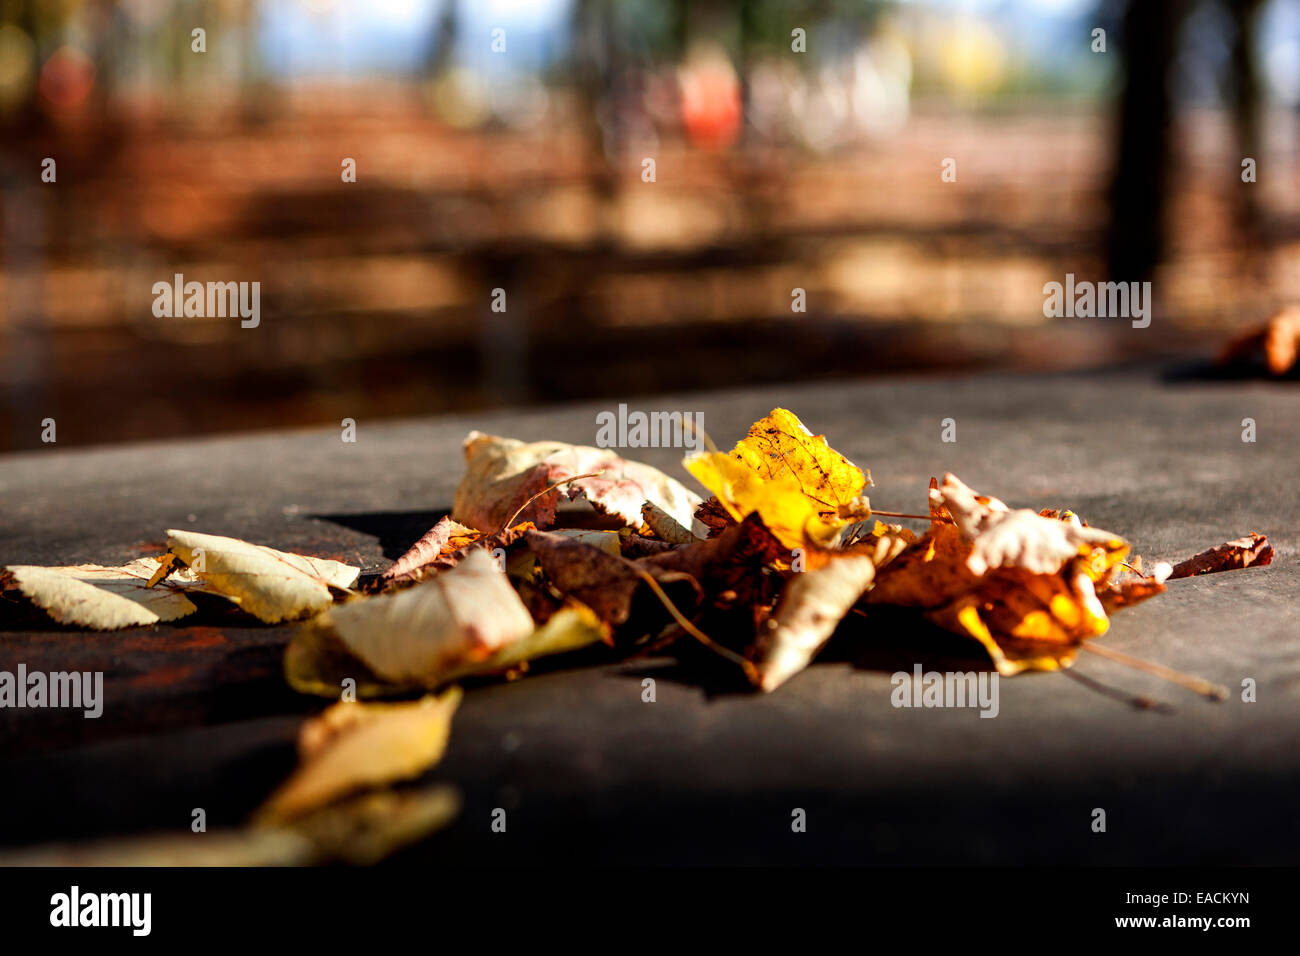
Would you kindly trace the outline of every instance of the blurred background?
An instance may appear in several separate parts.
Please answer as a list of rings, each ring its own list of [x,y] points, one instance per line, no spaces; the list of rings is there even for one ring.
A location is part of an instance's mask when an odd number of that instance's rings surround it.
[[[55,418],[62,446],[501,406],[830,377],[988,368],[1065,369],[1213,354],[1223,339],[1300,295],[1300,0],[112,0],[0,1],[0,450],[41,447],[42,419]],[[1156,318],[1147,330],[1121,320],[1044,318],[1042,285],[1067,274],[1155,282]],[[229,318],[155,318],[153,284],[180,273],[188,280],[261,282],[261,326],[250,330]],[[1242,158],[1256,160],[1257,182],[1242,182]],[[56,159],[56,182],[41,182],[44,158]],[[506,312],[491,310],[496,288],[506,289]],[[343,159],[355,160],[356,182],[343,182]],[[942,180],[944,159],[955,160],[955,182]]]

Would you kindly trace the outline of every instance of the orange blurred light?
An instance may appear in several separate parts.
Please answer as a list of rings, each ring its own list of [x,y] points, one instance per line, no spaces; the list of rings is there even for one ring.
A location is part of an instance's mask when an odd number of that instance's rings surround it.
[[[696,145],[713,148],[724,148],[733,144],[739,136],[742,118],[742,103],[739,79],[728,58],[720,51],[711,50],[705,53],[692,56],[680,71],[681,108],[683,125],[688,138]]]

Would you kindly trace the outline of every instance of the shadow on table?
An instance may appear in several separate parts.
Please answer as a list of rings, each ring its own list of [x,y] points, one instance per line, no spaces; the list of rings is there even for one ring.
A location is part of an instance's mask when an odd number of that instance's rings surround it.
[[[309,517],[329,522],[374,537],[378,542],[384,556],[392,561],[398,558],[443,517],[450,513],[446,510],[433,511],[403,511],[354,513],[314,514]]]

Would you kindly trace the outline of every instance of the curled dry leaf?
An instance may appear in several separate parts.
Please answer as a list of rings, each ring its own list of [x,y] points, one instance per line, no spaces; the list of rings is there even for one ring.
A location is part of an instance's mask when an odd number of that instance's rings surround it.
[[[1266,536],[1251,531],[1247,536],[1218,545],[1174,565],[1169,576],[1173,579],[1246,568],[1271,565],[1274,551]]]
[[[671,515],[648,500],[642,507],[641,516],[654,535],[668,544],[675,545],[694,543],[700,539],[687,527],[681,524]]]
[[[1282,376],[1296,368],[1300,352],[1300,307],[1289,306],[1276,313],[1262,329],[1254,329],[1228,343],[1219,357],[1220,364],[1234,364],[1262,360],[1271,375]]]
[[[446,554],[457,551],[483,537],[483,533],[460,524],[448,515],[444,517],[419,539],[382,574],[380,579],[385,585],[417,579],[421,571]]]
[[[699,505],[694,515],[694,528],[699,528],[708,537],[715,536],[736,522],[727,509],[722,504],[716,496],[711,496]]]
[[[200,578],[215,590],[264,622],[273,623],[305,617],[319,612],[334,602],[330,588],[347,589],[355,583],[361,569],[332,560],[289,553],[227,537],[180,530],[168,530],[168,547]]]
[[[1151,576],[1141,573],[1141,558],[1137,557],[1129,565],[1119,568],[1096,592],[1107,614],[1119,609],[1132,606],[1166,591],[1164,583],[1171,574],[1172,566],[1163,562],[1157,563]]]
[[[1126,543],[1116,535],[1088,527],[1067,518],[1050,518],[1028,509],[1011,510],[1000,500],[977,494],[953,475],[947,474],[941,487],[931,491],[932,504],[942,505],[951,515],[963,533],[973,544],[966,562],[970,571],[979,577],[991,569],[1009,567],[1019,568],[1034,574],[1054,574],[1066,561],[1101,547],[1110,555],[1120,555],[1110,562],[1120,561],[1128,549]]]
[[[875,566],[871,558],[863,555],[846,555],[832,560],[820,568],[794,575],[785,588],[774,613],[767,621],[755,644],[754,669],[760,689],[770,692],[807,666],[826,643],[844,616],[870,586],[874,578]]]
[[[779,576],[765,574],[764,569],[790,557],[756,514],[751,514],[739,523],[734,523],[717,536],[645,558],[638,565],[660,578],[670,572],[687,575],[700,584],[716,603],[753,605],[766,604],[771,600],[773,588],[780,582]]]
[[[640,528],[642,504],[651,502],[688,528],[699,499],[690,490],[651,466],[623,459],[610,450],[551,441],[527,443],[472,431],[464,443],[468,471],[455,492],[452,517],[466,525],[487,532],[503,529],[507,522],[531,521],[539,530],[554,526],[556,509],[561,500],[585,497],[599,512],[617,517],[630,527]],[[562,481],[593,473],[597,475],[570,481],[529,503],[529,499]]]
[[[727,454],[714,450],[687,457],[683,464],[714,496],[737,522],[750,513],[758,513],[769,530],[788,548],[834,548],[842,528],[870,517],[870,507],[862,492],[870,482],[870,476],[829,446],[823,436],[812,434],[795,415],[779,407],[751,427],[747,435]]]
[[[591,608],[600,619],[615,629],[628,620],[634,595],[642,583],[635,563],[569,536],[536,530],[526,533],[524,540],[535,556],[548,581],[560,592]]]
[[[399,703],[339,702],[304,724],[299,737],[299,766],[287,781],[267,800],[254,819],[259,823],[274,824],[287,822],[357,791],[417,777],[441,759],[449,737],[452,716],[461,700],[460,688],[452,688],[438,696],[430,695],[416,701]]]
[[[288,682],[297,692],[335,699],[344,679],[353,679],[358,699],[391,697],[419,689],[432,688],[462,678],[523,671],[532,660],[580,649],[607,639],[609,631],[590,609],[574,601],[558,610],[528,635],[501,648],[486,658],[450,663],[440,671],[424,674],[417,680],[397,682],[379,677],[353,655],[331,630],[312,621],[295,636],[286,652],[285,671]]]
[[[482,660],[532,633],[534,627],[531,615],[494,560],[482,549],[471,552],[458,566],[410,589],[339,605],[312,624],[335,633],[347,651],[383,680],[398,685],[437,686],[453,673]]]
[[[98,630],[112,630],[181,619],[197,609],[183,592],[185,585],[195,585],[193,578],[168,582],[151,590],[149,582],[161,565],[157,558],[141,558],[124,566],[115,568],[93,565],[63,567],[7,566],[1,576],[58,622]]]
[[[866,603],[918,607],[938,625],[975,638],[985,647],[1001,674],[1008,676],[1027,669],[1055,669],[1071,662],[1077,643],[1105,632],[1110,624],[1099,594],[1128,552],[1128,544],[1111,533],[1087,527],[1074,520],[1047,517],[1027,509],[1013,510],[997,499],[979,495],[953,476],[947,474],[942,485],[931,487],[932,529],[916,544],[882,569]]]

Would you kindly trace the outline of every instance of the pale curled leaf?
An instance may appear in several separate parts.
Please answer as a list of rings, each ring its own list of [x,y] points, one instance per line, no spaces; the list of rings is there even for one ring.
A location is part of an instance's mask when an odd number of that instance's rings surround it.
[[[271,796],[256,817],[263,823],[285,822],[356,791],[416,777],[440,760],[450,735],[451,718],[461,699],[461,690],[453,687],[439,696],[430,695],[414,702],[392,703],[339,702],[305,724],[299,737],[300,765],[291,777]]]
[[[551,616],[549,620],[522,639],[505,646],[484,660],[467,664],[448,679],[503,672],[536,659],[583,648],[606,639],[608,630],[591,609],[577,602],[572,602]]]
[[[844,616],[871,585],[875,575],[875,565],[870,557],[847,555],[835,559],[815,570],[795,574],[786,586],[775,611],[757,641],[754,662],[759,688],[770,692],[807,666],[829,639]]]
[[[1111,533],[1084,526],[1075,521],[1046,517],[1028,509],[1012,510],[996,498],[979,495],[950,473],[946,474],[942,485],[931,493],[931,503],[947,509],[963,533],[973,544],[966,564],[973,574],[982,575],[992,568],[1017,567],[1036,574],[1055,574],[1066,562],[1096,547],[1111,551],[1127,550],[1123,540]]]
[[[168,547],[195,573],[215,590],[239,605],[242,609],[268,623],[297,619],[320,612],[334,602],[330,588],[348,589],[356,582],[360,569],[332,560],[284,552],[233,538],[180,530],[168,530]]]
[[[147,584],[159,566],[158,558],[141,558],[124,566],[115,568],[96,565],[62,567],[10,566],[4,569],[5,576],[25,596],[59,622],[97,630],[110,630],[176,620],[193,612],[196,608],[177,585],[165,585],[151,589]]]
[[[553,526],[559,500],[585,497],[595,508],[636,528],[640,526],[642,504],[652,502],[688,528],[699,499],[689,489],[651,466],[623,459],[611,450],[549,441],[527,443],[472,431],[465,443],[467,471],[456,491],[452,515],[457,521],[486,532],[498,530],[508,521],[532,521],[540,530]],[[531,497],[560,482],[591,473],[599,474],[563,484],[524,507]]]
[[[331,630],[313,621],[295,635],[286,653],[285,670],[287,681],[297,692],[330,698],[337,698],[344,679],[354,680],[358,699],[392,697],[416,689],[429,688],[467,677],[492,675],[519,669],[532,660],[579,649],[607,639],[608,630],[590,609],[574,601],[559,610],[529,635],[505,646],[490,656],[476,661],[449,662],[440,671],[423,674],[419,679],[405,682],[388,681],[373,674],[368,667],[354,657]]]
[[[494,560],[484,550],[474,550],[455,568],[404,591],[355,601],[333,608],[318,623],[334,632],[348,651],[378,676],[393,683],[438,686],[448,675],[467,665],[488,658],[502,648],[530,634],[534,628],[532,617]]]

